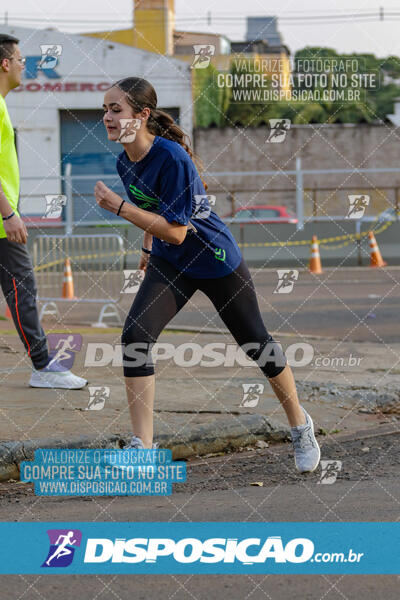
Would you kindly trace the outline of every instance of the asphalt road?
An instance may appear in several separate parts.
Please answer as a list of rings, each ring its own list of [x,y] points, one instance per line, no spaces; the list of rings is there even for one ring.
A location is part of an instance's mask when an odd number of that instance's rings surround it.
[[[371,341],[388,343],[398,341],[400,337],[399,307],[400,303],[400,268],[373,269],[367,267],[360,269],[326,269],[322,275],[314,275],[302,270],[291,294],[274,293],[278,282],[277,271],[251,269],[264,322],[269,331],[306,335],[322,335],[350,341]],[[224,326],[207,297],[200,292],[196,292],[192,299],[176,317],[171,321],[171,325]]]
[[[48,498],[34,497],[31,484],[9,483],[0,485],[0,519],[22,521],[225,521],[394,521],[399,519],[400,485],[398,475],[400,459],[399,433],[392,434],[353,439],[349,436],[330,436],[320,439],[323,459],[342,460],[342,467],[335,482],[329,485],[319,484],[321,471],[308,475],[300,475],[294,470],[291,450],[288,444],[275,445],[261,450],[246,450],[232,454],[198,459],[187,463],[188,475],[186,484],[177,484],[171,497]],[[398,598],[398,576],[333,576],[319,575],[284,576],[280,575],[252,576],[75,576],[13,576],[1,576],[2,598],[55,598],[61,600],[79,597],[89,600],[108,598],[127,599],[220,599],[222,594],[234,599],[280,599],[293,598],[318,599],[351,598],[367,600],[383,596],[387,600]]]
[[[337,436],[322,439],[322,458],[343,461],[335,484],[319,485],[320,472],[302,477],[294,471],[290,445],[280,445],[261,450],[246,451],[188,462],[188,483],[176,485],[171,497],[39,498],[33,494],[32,484],[0,483],[0,519],[4,521],[214,521],[394,521],[399,519],[400,495],[399,471],[400,457],[399,434],[393,434],[359,440],[344,440]],[[399,578],[395,576],[281,576],[101,576],[1,576],[0,599],[56,599],[84,598],[88,600],[163,599],[220,600],[222,596],[243,600],[302,598],[309,600],[399,598]],[[291,294],[274,294],[277,282],[276,271],[252,271],[264,320],[268,330],[302,336],[317,335],[352,341],[370,341],[388,345],[399,341],[400,269],[376,269],[328,269],[319,277],[302,271]],[[209,300],[198,292],[170,325],[223,326]],[[133,298],[123,298],[124,309]],[[71,311],[72,322],[78,321]]]
[[[303,269],[299,271],[298,279],[290,293],[274,293],[278,283],[277,271],[273,269],[251,269],[264,322],[268,330],[280,333],[290,333],[298,336],[321,335],[349,341],[367,341],[391,343],[400,339],[400,322],[398,318],[398,309],[400,302],[400,267],[389,267],[374,269],[365,266],[360,268],[338,267],[325,268],[322,275],[314,275]],[[210,300],[202,292],[197,292],[170,324],[203,327],[219,327],[224,326]],[[90,324],[97,321],[101,305],[93,304],[78,304],[66,307],[59,303],[62,324]],[[104,297],[104,291],[99,289],[98,273],[93,273],[83,281],[76,275],[78,293],[85,297]],[[122,294],[120,301],[122,317],[127,314],[134,298],[134,294]],[[117,297],[121,284],[119,275],[109,292],[110,297]],[[42,286],[42,293],[58,296],[57,288],[48,289]],[[93,282],[97,282],[97,287],[93,287]],[[50,317],[49,324],[54,322]]]
[[[367,520],[397,520],[400,515],[400,482],[398,476],[400,465],[400,432],[394,423],[392,433],[380,434],[378,428],[358,438],[351,434],[318,436],[322,460],[342,461],[334,484],[320,484],[321,472],[320,466],[314,473],[303,475],[298,473],[294,466],[292,449],[290,443],[272,444],[265,449],[248,448],[232,453],[187,460],[187,479],[185,483],[175,484],[173,496],[161,497],[128,497],[66,498],[36,497],[31,483],[7,482],[0,484],[0,520],[87,520],[94,520],[99,505],[105,511],[101,519],[132,520],[227,520],[228,515],[236,520],[290,521],[294,520],[333,521]],[[259,510],[239,501],[241,497],[265,498],[267,490],[268,502],[263,501]],[[301,508],[298,503],[292,504],[293,498],[309,495],[314,502],[307,501]],[[217,500],[227,494],[229,513]],[[149,518],[149,506],[157,510],[157,514]],[[376,503],[371,499],[375,496],[380,499]],[[206,498],[206,502],[199,502],[199,497]],[[108,512],[107,506],[112,506],[112,513]],[[186,505],[185,511],[178,507]]]

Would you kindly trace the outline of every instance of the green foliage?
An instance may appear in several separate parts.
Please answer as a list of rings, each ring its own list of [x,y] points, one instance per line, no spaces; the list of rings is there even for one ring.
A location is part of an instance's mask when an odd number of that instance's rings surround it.
[[[331,58],[356,59],[360,65],[360,72],[379,74],[379,89],[367,89],[362,95],[362,100],[357,102],[304,102],[297,101],[283,102],[279,101],[257,102],[233,102],[234,90],[224,87],[218,87],[216,83],[217,70],[211,65],[206,69],[193,69],[195,124],[199,127],[241,125],[247,127],[256,127],[268,122],[269,118],[290,118],[294,124],[323,123],[368,123],[386,119],[394,110],[393,104],[395,99],[400,97],[400,58],[392,56],[382,59],[368,53],[339,55],[334,49],[318,47],[306,47],[295,53],[295,61],[302,58]],[[232,60],[230,72],[233,75],[238,74],[237,66]],[[247,59],[249,65],[252,59]]]
[[[240,87],[238,88],[234,87],[230,92],[230,99],[227,110],[227,120],[230,125],[240,125],[254,127],[261,125],[267,122],[269,118],[268,112],[270,105],[264,102],[254,102],[250,103],[234,101],[235,93]],[[240,69],[238,63],[232,61],[230,69],[230,73],[233,77],[243,75],[245,71]],[[245,88],[250,93],[258,90],[257,86],[252,86],[250,85]],[[252,59],[244,59],[243,61],[251,68],[253,63]]]
[[[295,53],[295,61],[302,58],[332,58],[355,59],[360,63],[360,71],[367,73],[378,73],[379,83],[378,89],[372,90],[366,90],[364,102],[351,104],[347,103],[339,107],[334,105],[329,112],[331,122],[341,122],[345,123],[368,122],[386,119],[388,114],[393,113],[394,108],[393,104],[395,99],[400,96],[400,58],[393,56],[385,58],[377,58],[373,54],[365,53],[338,54],[335,50],[329,48],[313,47],[307,47]]]
[[[229,91],[224,87],[218,87],[215,79],[219,72],[210,64],[206,69],[192,69],[193,86],[194,114],[195,126],[199,127],[224,126],[226,122],[226,113],[229,103]]]

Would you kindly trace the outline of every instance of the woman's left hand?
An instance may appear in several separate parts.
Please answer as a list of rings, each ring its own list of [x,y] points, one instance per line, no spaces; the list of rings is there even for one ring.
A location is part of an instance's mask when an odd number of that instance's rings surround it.
[[[122,198],[105,185],[102,181],[98,181],[95,186],[94,193],[97,203],[100,207],[105,209],[111,212],[116,214],[122,202]]]

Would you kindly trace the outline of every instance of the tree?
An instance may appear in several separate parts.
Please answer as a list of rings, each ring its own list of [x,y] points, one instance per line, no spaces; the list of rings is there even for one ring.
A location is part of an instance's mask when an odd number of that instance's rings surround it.
[[[199,127],[240,125],[246,127],[256,127],[266,123],[272,118],[289,118],[294,124],[321,123],[368,123],[386,119],[394,110],[394,100],[400,96],[400,58],[393,56],[382,59],[368,53],[339,55],[334,49],[321,47],[305,47],[295,53],[295,65],[302,59],[352,59],[357,67],[356,75],[375,74],[378,85],[371,89],[361,89],[361,98],[357,101],[337,100],[333,101],[317,100],[263,101],[263,95],[259,93],[261,87],[251,82],[245,86],[233,78],[243,72],[238,65],[239,61],[232,60],[229,72],[234,82],[233,87],[216,85],[218,72],[211,64],[205,69],[193,69],[195,117],[195,124]],[[246,64],[248,72],[256,72],[253,58],[243,58],[242,67]],[[294,78],[293,92],[301,90],[303,86]],[[327,73],[329,86],[334,87],[332,73]],[[322,99],[324,88],[316,86]],[[245,89],[247,95],[239,96],[240,88]],[[350,77],[348,77],[347,89],[351,88]],[[270,81],[264,89],[271,90]]]
[[[210,64],[206,69],[192,69],[192,76],[194,108],[194,116],[195,126],[199,127],[224,126],[226,122],[226,114],[229,102],[229,91],[224,87],[218,87],[216,80],[219,71]]]

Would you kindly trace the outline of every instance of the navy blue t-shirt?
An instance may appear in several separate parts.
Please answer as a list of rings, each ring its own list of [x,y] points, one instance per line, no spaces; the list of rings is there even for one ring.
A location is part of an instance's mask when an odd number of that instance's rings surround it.
[[[175,222],[186,225],[190,222],[196,231],[188,229],[185,240],[179,245],[165,242],[153,236],[152,253],[164,259],[185,274],[195,278],[218,278],[227,275],[237,268],[241,261],[241,252],[229,229],[210,207],[205,189],[192,159],[180,144],[156,135],[151,148],[145,157],[137,162],[132,162],[124,150],[117,158],[117,169],[125,188],[129,200],[140,208],[159,214],[169,222]]]

